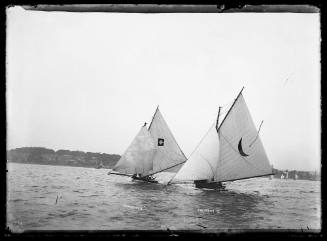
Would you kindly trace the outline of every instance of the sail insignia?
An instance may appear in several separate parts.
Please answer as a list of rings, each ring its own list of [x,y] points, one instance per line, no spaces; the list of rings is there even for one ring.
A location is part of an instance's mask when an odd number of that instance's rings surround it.
[[[164,146],[164,139],[162,138],[158,138],[158,146]]]
[[[240,154],[245,157],[248,156],[250,156],[244,152],[242,146],[242,138],[241,138],[238,144],[238,149]]]

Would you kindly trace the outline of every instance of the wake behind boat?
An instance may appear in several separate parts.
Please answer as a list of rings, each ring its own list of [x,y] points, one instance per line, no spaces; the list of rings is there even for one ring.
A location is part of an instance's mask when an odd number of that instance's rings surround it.
[[[128,176],[135,180],[153,183],[158,183],[152,175],[165,171],[172,172],[176,172],[176,168],[180,169],[180,165],[186,161],[186,157],[178,145],[175,139],[158,108],[158,106],[148,129],[145,123],[139,132],[120,159],[113,168],[113,171],[108,173],[109,174]]]
[[[218,117],[195,150],[186,162],[169,183],[177,183],[193,181],[196,188],[224,189],[223,182],[232,181],[257,177],[272,175],[272,169],[259,136],[260,126],[258,132],[256,129],[242,94],[243,87],[222,121],[219,126],[220,106],[219,108]]]

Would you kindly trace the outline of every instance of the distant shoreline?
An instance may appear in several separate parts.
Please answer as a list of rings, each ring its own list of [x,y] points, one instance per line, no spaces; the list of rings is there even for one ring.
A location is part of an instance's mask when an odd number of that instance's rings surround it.
[[[55,166],[73,167],[81,167],[85,168],[100,169],[104,169],[111,170],[111,168],[107,167],[95,168],[97,167],[87,166],[81,166],[65,165],[58,164],[52,163],[54,164],[37,163],[26,163],[22,162],[8,161],[7,159],[7,164],[13,163],[18,164],[36,165],[40,165]]]
[[[119,160],[121,156],[116,154],[98,153],[66,150],[62,149],[55,151],[52,149],[41,147],[23,147],[21,148],[17,148],[7,151],[7,163],[14,162],[14,163],[35,164],[45,165],[60,166],[83,167],[101,169],[99,168],[108,169],[112,169]],[[309,180],[313,180],[313,181],[321,179],[320,174],[316,172],[303,171],[291,170],[281,170],[273,168],[274,178],[282,179],[283,178],[288,179]]]
[[[114,154],[100,153],[66,150],[62,149],[55,151],[52,149],[41,147],[21,147],[23,148],[18,148],[7,151],[7,162],[25,163],[32,164],[36,164],[60,166],[71,166],[97,168],[112,168],[117,162],[120,158],[120,155]]]

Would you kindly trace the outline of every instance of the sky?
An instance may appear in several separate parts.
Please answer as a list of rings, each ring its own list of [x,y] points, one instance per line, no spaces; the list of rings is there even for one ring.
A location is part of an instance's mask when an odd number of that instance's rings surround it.
[[[256,126],[263,120],[260,136],[271,164],[277,169],[320,171],[320,40],[320,15],[315,13],[171,13],[152,14],[132,13],[79,13],[28,11],[18,7],[12,7],[7,10],[6,69],[7,142],[7,149],[28,146],[39,146],[55,149],[63,149],[122,154],[145,122],[150,123],[157,105],[181,148],[188,157],[215,120],[220,106],[226,111],[242,88],[244,97]]]

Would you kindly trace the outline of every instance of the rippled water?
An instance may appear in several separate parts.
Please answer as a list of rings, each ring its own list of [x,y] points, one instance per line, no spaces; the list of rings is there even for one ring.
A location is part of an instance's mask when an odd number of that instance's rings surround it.
[[[10,163],[6,166],[8,170],[7,181],[7,224],[12,232],[18,232],[29,230],[115,230],[120,229],[145,230],[166,230],[167,228],[180,230],[221,229],[321,229],[321,205],[320,182],[301,180],[287,180],[259,178],[233,182],[226,184],[227,191],[201,190],[195,188],[191,185],[175,185],[151,184],[131,181],[128,177],[108,175],[108,169],[97,169],[77,167],[38,165]],[[157,176],[159,181],[164,183],[170,179],[171,173],[162,173]]]

